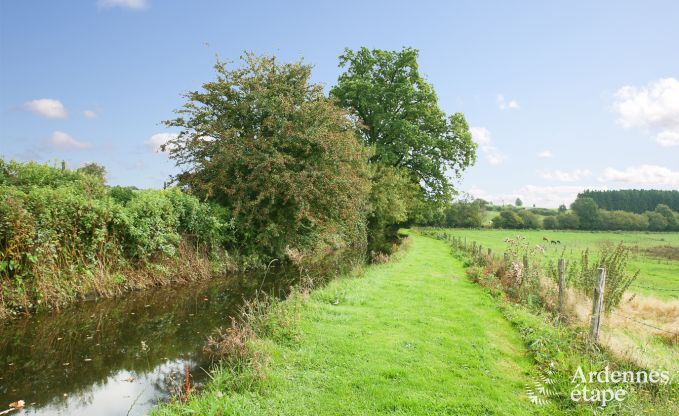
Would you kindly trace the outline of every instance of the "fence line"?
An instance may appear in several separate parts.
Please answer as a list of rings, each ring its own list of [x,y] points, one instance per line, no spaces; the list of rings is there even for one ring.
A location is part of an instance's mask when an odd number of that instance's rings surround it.
[[[452,243],[459,250],[468,252],[474,257],[485,257],[490,260],[494,257],[491,249],[488,249],[488,256],[484,256],[481,250],[481,246],[475,241],[471,241],[471,247],[467,246],[466,237],[463,245],[462,243],[462,239],[456,236],[452,236],[447,233],[436,233],[435,236],[440,239],[444,239]],[[671,331],[648,323],[622,313],[610,311],[610,314],[622,317],[643,326],[672,335],[679,341],[679,332]],[[630,285],[630,287],[634,287],[654,290],[675,292],[679,292],[679,289],[672,289],[638,285]],[[594,299],[595,304],[593,314],[594,317],[596,314],[596,307],[597,299]],[[598,331],[593,322],[592,329],[598,335]],[[507,253],[505,253],[505,262],[507,259]],[[528,260],[524,257],[524,263]],[[598,302],[603,302],[600,298]],[[593,339],[597,339],[595,335]]]
[[[671,334],[677,337],[679,337],[679,332],[676,332],[670,331],[666,329],[655,326],[643,321],[638,320],[632,317],[616,312],[612,312],[611,310],[610,314],[611,314],[625,318],[634,322],[638,324],[642,325],[664,332]]]
[[[638,285],[630,285],[630,287],[642,288],[647,289],[662,291],[679,292],[679,289],[671,289],[655,287]]]

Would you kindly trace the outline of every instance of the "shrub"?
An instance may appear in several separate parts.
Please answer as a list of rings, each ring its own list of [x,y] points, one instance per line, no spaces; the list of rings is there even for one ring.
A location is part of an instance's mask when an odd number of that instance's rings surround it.
[[[504,210],[497,216],[493,218],[492,223],[492,227],[497,228],[518,229],[525,228],[525,223],[521,216],[516,212],[512,210]]]
[[[575,213],[565,212],[567,213],[562,213],[557,216],[558,229],[579,229],[579,217]]]

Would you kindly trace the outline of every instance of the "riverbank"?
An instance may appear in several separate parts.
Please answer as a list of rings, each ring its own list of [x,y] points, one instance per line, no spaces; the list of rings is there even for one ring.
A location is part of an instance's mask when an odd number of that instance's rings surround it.
[[[186,403],[161,406],[154,413],[158,415],[193,414],[277,414],[281,415],[326,414],[457,414],[559,414],[550,404],[538,407],[531,403],[525,393],[525,385],[531,382],[533,365],[517,331],[503,318],[494,301],[485,291],[465,278],[463,265],[453,257],[445,243],[415,234],[411,246],[390,263],[368,267],[363,276],[339,279],[314,292],[302,303],[294,301],[299,308],[294,330],[285,329],[290,336],[273,336],[253,341],[255,352],[268,357],[263,368],[246,368],[243,375],[224,369],[213,374],[214,379],[203,393],[191,397]]]

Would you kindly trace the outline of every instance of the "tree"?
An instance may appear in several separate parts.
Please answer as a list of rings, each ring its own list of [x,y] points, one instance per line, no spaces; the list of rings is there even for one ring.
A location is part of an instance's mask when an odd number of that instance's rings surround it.
[[[167,126],[182,129],[177,137],[163,147],[183,170],[175,179],[181,185],[201,198],[213,201],[225,207],[233,218],[239,248],[245,252],[280,257],[288,248],[312,249],[324,243],[343,244],[365,240],[365,214],[370,184],[366,150],[357,139],[355,129],[346,112],[324,95],[322,85],[310,83],[311,67],[300,62],[279,64],[274,57],[245,54],[240,68],[230,69],[222,61],[216,64],[217,79],[203,85],[203,90],[190,92],[185,95],[187,101],[177,113],[179,117],[165,122]]]
[[[561,204],[560,206],[559,204],[558,211],[560,213],[565,213],[567,210],[567,208],[565,204]]]
[[[579,217],[574,213],[561,213],[557,217],[558,228],[566,230],[571,229],[579,229]]]
[[[517,212],[523,221],[524,227],[522,228],[535,229],[540,229],[541,225],[539,217],[534,213],[527,210],[520,210]]]
[[[92,176],[99,178],[103,182],[105,182],[106,176],[106,169],[104,166],[93,163],[89,163],[76,170],[77,172]]]
[[[649,211],[644,214],[648,219],[648,231],[665,231],[668,227],[668,223],[666,218],[661,214],[653,211]]]
[[[446,175],[450,172],[459,177],[464,170],[475,162],[476,150],[467,122],[461,112],[448,117],[439,107],[437,97],[431,84],[427,83],[419,73],[417,60],[418,50],[406,47],[400,51],[370,50],[364,47],[356,51],[348,49],[340,57],[340,66],[347,69],[339,78],[337,85],[331,89],[331,96],[337,99],[338,103],[349,110],[358,119],[360,135],[364,143],[375,150],[369,162],[409,170],[412,182],[420,186],[425,200],[449,200],[454,188]]]
[[[543,219],[543,228],[546,229],[552,230],[558,228],[558,224],[557,217],[553,216],[548,216]]]
[[[601,224],[601,218],[597,204],[592,198],[586,197],[580,197],[575,200],[571,206],[572,209],[578,217],[579,223],[581,229],[591,230],[599,228]]]
[[[523,202],[520,198],[516,198],[515,203],[515,204],[517,207],[521,207],[523,206]]]
[[[524,228],[526,224],[519,214],[513,210],[504,210],[497,216],[493,218],[492,223],[493,228],[519,229]]]
[[[669,230],[677,230],[679,227],[674,212],[670,208],[670,207],[664,204],[658,204],[654,211],[659,214],[663,216],[666,220],[668,225],[667,228]]]

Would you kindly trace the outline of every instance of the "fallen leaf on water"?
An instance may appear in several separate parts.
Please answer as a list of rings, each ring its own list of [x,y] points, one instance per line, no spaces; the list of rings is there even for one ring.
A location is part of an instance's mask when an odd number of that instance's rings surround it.
[[[85,358],[84,361],[87,362],[92,361],[92,359],[90,358]]]
[[[125,381],[130,382],[130,383],[134,381],[135,380],[134,377],[131,376],[124,380]]]
[[[18,400],[18,401],[10,403],[9,406],[10,407],[15,409],[19,409],[24,407],[25,405],[25,401],[23,400]]]
[[[64,365],[62,366],[67,366],[71,363],[67,362],[62,364]]]

